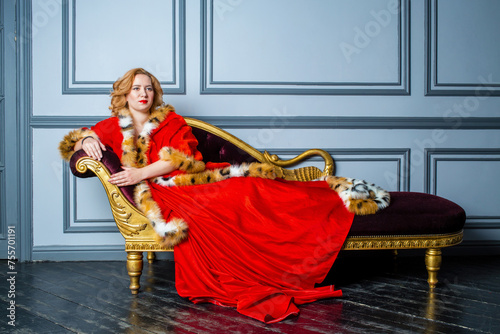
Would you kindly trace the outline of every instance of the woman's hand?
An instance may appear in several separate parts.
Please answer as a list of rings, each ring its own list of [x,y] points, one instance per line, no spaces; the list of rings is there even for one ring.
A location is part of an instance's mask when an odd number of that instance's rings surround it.
[[[98,140],[92,137],[87,137],[82,140],[81,147],[89,157],[99,161],[101,160],[103,156],[102,151],[106,151],[105,145],[103,144]]]
[[[113,184],[121,187],[123,186],[134,185],[144,180],[160,176],[165,175],[171,172],[176,169],[171,162],[159,160],[151,164],[141,168],[129,167],[122,167],[123,171],[117,173],[112,175],[108,181]]]
[[[145,179],[143,175],[142,168],[126,167],[121,167],[125,170],[112,175],[108,181],[113,184],[121,187],[124,186],[133,185],[138,183]]]

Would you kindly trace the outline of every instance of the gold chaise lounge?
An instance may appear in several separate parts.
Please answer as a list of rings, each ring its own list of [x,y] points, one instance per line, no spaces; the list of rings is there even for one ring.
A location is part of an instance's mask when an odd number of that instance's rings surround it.
[[[425,256],[429,287],[434,288],[438,281],[436,276],[442,261],[441,248],[459,244],[462,240],[465,221],[465,213],[461,207],[445,199],[429,194],[406,192],[391,192],[391,206],[373,215],[356,217],[342,250],[373,250],[426,249]],[[130,278],[130,287],[132,294],[137,294],[140,287],[140,278],[143,266],[143,252],[147,252],[148,261],[154,261],[154,252],[173,251],[155,243],[154,231],[143,214],[134,206],[131,187],[120,188],[107,182],[111,174],[120,170],[120,161],[112,151],[107,150],[101,162],[88,158],[81,149],[72,156],[70,166],[73,174],[79,177],[89,177],[97,175],[106,191],[117,227],[125,239],[125,250],[127,254],[127,268]],[[323,175],[334,175],[334,161],[328,152],[318,149],[309,150],[290,160],[281,160],[275,155],[270,155],[267,151],[262,153],[236,137],[225,131],[212,125],[196,119],[186,118],[199,142],[199,149],[206,161],[219,162],[223,161],[237,164],[256,161],[272,163],[278,167],[278,176],[289,180],[306,181],[315,179]],[[324,171],[312,166],[293,169],[288,169],[312,156],[320,156],[325,161]]]

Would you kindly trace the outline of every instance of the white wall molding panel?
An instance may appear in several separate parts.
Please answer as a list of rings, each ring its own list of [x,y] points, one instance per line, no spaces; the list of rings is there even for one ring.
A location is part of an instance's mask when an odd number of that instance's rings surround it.
[[[327,1],[310,0],[238,1],[233,6],[228,2],[213,0],[203,0],[202,5],[202,94],[281,94],[402,95],[409,94],[409,1],[364,0],[354,2],[345,0]]]
[[[140,4],[132,0],[111,0],[107,1],[93,0],[63,0],[62,5],[62,14],[63,88],[63,94],[109,94],[111,84],[128,69],[136,67],[143,67],[156,75],[166,93],[177,94],[185,92],[185,14],[184,0],[151,0]],[[133,18],[129,16],[131,8],[135,8]],[[158,27],[154,22],[161,23]]]
[[[500,96],[500,37],[500,21],[497,16],[500,11],[500,2],[493,0],[476,1],[472,0],[427,0],[426,19],[427,70],[426,91],[427,95],[442,95],[477,96],[480,100],[490,96]]]
[[[498,204],[500,197],[500,179],[497,174],[500,169],[500,149],[458,149],[431,149],[426,151],[427,162],[426,167],[426,192],[447,198],[461,203],[467,214],[467,223],[466,228],[491,228],[500,229],[500,208]]]

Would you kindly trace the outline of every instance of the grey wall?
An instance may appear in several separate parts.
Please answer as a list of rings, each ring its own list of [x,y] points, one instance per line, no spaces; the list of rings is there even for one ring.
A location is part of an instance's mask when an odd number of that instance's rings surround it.
[[[123,240],[113,223],[105,194],[97,180],[73,178],[55,150],[63,135],[73,128],[91,124],[108,116],[110,84],[131,67],[144,67],[157,75],[162,82],[166,93],[165,100],[174,105],[181,115],[201,118],[224,128],[257,148],[289,158],[308,148],[321,148],[331,152],[337,163],[337,175],[366,179],[392,191],[416,191],[437,194],[459,203],[468,213],[465,238],[469,245],[498,245],[500,240],[500,179],[497,174],[500,166],[500,39],[499,2],[464,0],[399,1],[393,0],[175,0],[169,1],[151,0],[142,2],[117,0],[33,0],[31,8],[32,111],[28,124],[31,138],[32,170],[29,182],[32,187],[32,259],[102,259],[123,258]],[[312,159],[312,163],[321,167],[321,162]]]

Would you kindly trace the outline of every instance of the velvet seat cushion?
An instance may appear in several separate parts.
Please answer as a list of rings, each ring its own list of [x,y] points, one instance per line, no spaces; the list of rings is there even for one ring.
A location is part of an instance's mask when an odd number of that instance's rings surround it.
[[[463,229],[465,223],[466,217],[465,211],[458,205],[446,199],[430,194],[414,192],[391,192],[391,201],[390,206],[372,215],[362,216],[355,216],[349,235],[350,236],[371,236],[394,235],[421,235],[444,234],[459,232]]]

